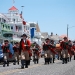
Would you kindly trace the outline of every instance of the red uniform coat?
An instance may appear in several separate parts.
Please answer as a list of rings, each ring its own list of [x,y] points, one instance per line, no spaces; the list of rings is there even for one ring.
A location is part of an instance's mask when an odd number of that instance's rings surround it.
[[[32,54],[30,48],[31,44],[30,40],[26,39],[26,42],[24,43],[23,39],[21,39],[20,44],[20,54],[22,50],[23,51],[28,51],[28,52],[31,57]],[[28,46],[25,46],[26,45]]]

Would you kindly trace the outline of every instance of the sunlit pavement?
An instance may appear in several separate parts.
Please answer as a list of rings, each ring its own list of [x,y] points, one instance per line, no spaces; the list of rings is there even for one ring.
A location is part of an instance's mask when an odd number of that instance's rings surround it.
[[[41,58],[39,64],[34,64],[31,60],[31,66],[30,64],[29,68],[21,69],[21,65],[14,65],[11,63],[8,68],[7,66],[5,67],[4,68],[1,64],[0,67],[0,75],[75,75],[75,60],[71,59],[73,60],[70,62],[67,63],[69,64],[62,64],[62,61],[60,60],[56,60],[55,63],[52,63],[48,65],[49,64],[45,65],[44,64],[44,60],[45,59]]]

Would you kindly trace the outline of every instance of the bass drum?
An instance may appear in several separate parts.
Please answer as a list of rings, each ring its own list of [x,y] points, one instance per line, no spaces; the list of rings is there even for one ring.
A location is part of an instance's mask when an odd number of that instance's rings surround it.
[[[60,51],[61,49],[61,48],[60,44],[56,44],[56,51]]]

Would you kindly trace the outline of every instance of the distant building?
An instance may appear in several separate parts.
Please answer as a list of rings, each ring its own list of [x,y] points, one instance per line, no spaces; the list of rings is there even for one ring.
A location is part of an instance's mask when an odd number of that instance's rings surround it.
[[[66,37],[68,36],[64,34],[59,37],[63,39],[65,37]],[[69,40],[71,39],[69,38],[68,38]]]
[[[51,34],[50,33],[49,38],[53,40],[57,43],[59,40],[64,40],[57,34],[54,35],[52,31]]]
[[[5,39],[8,39],[8,38],[6,38],[6,36],[8,36],[8,35],[4,35],[4,33],[8,33],[11,32],[11,28],[10,25],[8,24],[8,19],[4,16],[4,14],[0,13],[0,43],[3,42]],[[9,34],[9,37],[11,34]],[[5,37],[5,38],[4,38]]]
[[[49,38],[49,36],[48,32],[41,32],[41,38],[42,42],[45,41],[46,38]]]
[[[29,22],[30,26],[30,32],[31,38],[31,42],[38,42],[36,43],[41,44],[41,34],[40,29],[38,23],[33,22]]]

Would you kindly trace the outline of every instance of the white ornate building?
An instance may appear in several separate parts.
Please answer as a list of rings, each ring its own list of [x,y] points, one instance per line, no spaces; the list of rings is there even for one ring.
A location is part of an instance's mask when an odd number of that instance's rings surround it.
[[[15,6],[12,6],[8,11],[8,13],[4,14],[7,18],[9,21],[8,23],[11,27],[11,31],[13,31],[8,33],[6,32],[3,34],[8,35],[11,34],[12,35],[8,37],[8,36],[6,37],[9,38],[11,39],[9,40],[20,41],[21,37],[22,34],[25,33],[29,36],[30,36],[30,27],[29,23],[25,22],[22,15],[22,11],[20,14],[19,11]]]
[[[40,29],[38,23],[32,22],[25,22],[23,16],[22,15],[22,11],[20,14],[19,11],[15,6],[13,6],[7,11],[9,12],[5,14],[1,14],[2,18],[0,20],[4,22],[2,23],[5,23],[9,25],[10,25],[9,29],[10,27],[9,32],[6,25],[4,29],[8,30],[3,32],[3,36],[11,41],[20,41],[22,33],[23,34],[24,33],[28,35],[31,41],[31,42],[35,42],[34,41],[40,44],[41,44],[41,34]]]

